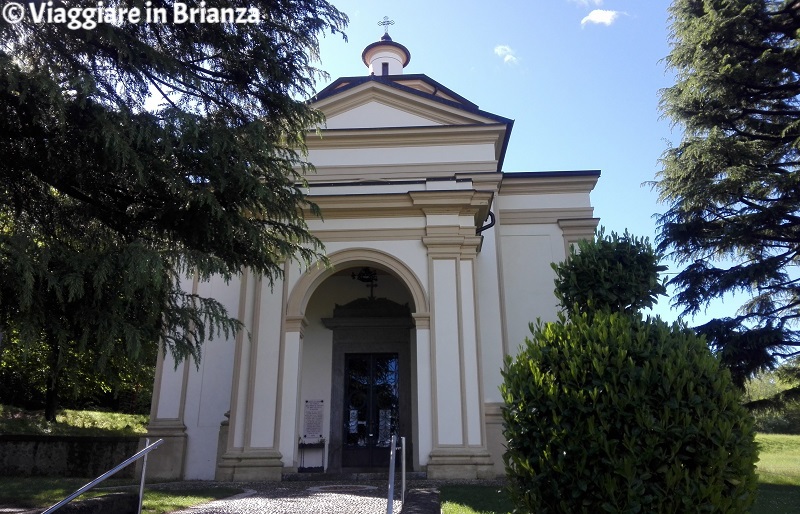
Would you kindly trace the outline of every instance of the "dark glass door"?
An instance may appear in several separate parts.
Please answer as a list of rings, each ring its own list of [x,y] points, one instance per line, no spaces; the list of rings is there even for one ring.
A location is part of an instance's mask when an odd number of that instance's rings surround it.
[[[349,468],[366,468],[389,467],[389,449],[392,435],[397,435],[399,418],[399,361],[397,353],[346,353],[345,357],[342,453],[342,466]]]

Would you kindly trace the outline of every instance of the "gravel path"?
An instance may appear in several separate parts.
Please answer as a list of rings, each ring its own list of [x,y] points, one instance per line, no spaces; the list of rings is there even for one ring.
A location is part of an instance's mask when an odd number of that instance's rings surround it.
[[[386,514],[388,487],[387,481],[372,480],[367,481],[311,482],[296,482],[218,483],[222,485],[240,487],[245,491],[236,496],[183,510],[179,514],[377,514]],[[399,482],[397,482],[393,513],[420,514],[440,514],[438,488],[445,484],[473,484],[502,486],[503,481],[444,481],[414,480],[408,482],[405,509],[401,508]],[[198,486],[209,486],[210,482],[198,482]],[[168,483],[149,487],[169,487]],[[189,483],[182,482],[183,488]]]
[[[178,512],[185,514],[312,514],[330,513],[365,514],[381,514],[386,512],[388,488],[386,484],[374,483],[357,483],[341,484],[308,482],[302,483],[291,483],[282,482],[275,484],[264,483],[250,484],[239,484],[245,489],[244,493],[231,498],[216,501],[184,510]],[[398,500],[393,501],[394,513],[400,512],[402,503]]]

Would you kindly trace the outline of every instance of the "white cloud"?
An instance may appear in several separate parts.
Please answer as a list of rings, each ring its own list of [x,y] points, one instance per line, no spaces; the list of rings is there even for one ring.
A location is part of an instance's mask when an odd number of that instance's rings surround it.
[[[582,7],[588,7],[591,5],[597,6],[601,6],[603,4],[603,0],[569,0],[570,2],[575,3]]]
[[[503,59],[503,62],[507,64],[516,64],[518,60],[514,54],[516,53],[507,45],[499,45],[494,48],[494,53]]]
[[[596,9],[592,11],[585,17],[581,21],[581,27],[585,26],[587,23],[602,24],[609,26],[622,14],[625,12],[609,10]]]

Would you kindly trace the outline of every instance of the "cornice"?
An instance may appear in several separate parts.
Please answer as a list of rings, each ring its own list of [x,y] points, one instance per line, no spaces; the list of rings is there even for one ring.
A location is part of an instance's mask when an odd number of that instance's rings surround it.
[[[599,218],[587,217],[588,218],[574,219],[559,219],[558,224],[562,231],[564,237],[571,241],[575,238],[590,238],[594,233],[598,225],[600,220]]]
[[[476,226],[480,226],[487,217],[493,194],[488,191],[462,190],[447,190],[413,191],[405,193],[352,194],[311,196],[310,199],[321,209],[322,217],[314,216],[310,209],[304,207],[303,214],[309,220],[330,219],[381,218],[407,217],[443,214],[468,215],[475,218]]]
[[[428,126],[333,129],[308,130],[306,137],[306,145],[309,150],[352,148],[371,148],[454,145],[481,144],[497,144],[497,140],[502,140],[506,126],[498,123],[471,124],[452,124]]]
[[[425,163],[409,163],[400,165],[392,164],[338,165],[329,166],[323,165],[316,165],[316,172],[305,176],[309,183],[338,181],[349,182],[360,180],[388,180],[397,179],[406,180],[413,179],[452,178],[455,173],[459,175],[472,172],[479,173],[491,172],[497,165],[497,160],[485,161]]]
[[[524,174],[504,173],[499,190],[499,195],[518,195],[552,193],[572,193],[576,192],[585,193],[591,192],[595,187],[599,177],[599,172],[564,172],[562,173],[543,173],[539,176],[535,173]]]

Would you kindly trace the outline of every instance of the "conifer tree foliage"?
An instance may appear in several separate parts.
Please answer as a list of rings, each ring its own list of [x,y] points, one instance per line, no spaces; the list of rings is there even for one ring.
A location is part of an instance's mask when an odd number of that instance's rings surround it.
[[[672,48],[666,62],[677,74],[677,84],[662,91],[662,111],[685,131],[681,142],[663,154],[663,168],[655,186],[669,209],[660,217],[659,248],[686,266],[671,282],[675,287],[674,303],[684,308],[684,314],[700,313],[710,301],[733,293],[732,299],[746,298],[742,305],[728,317],[712,321],[698,328],[724,359],[739,384],[759,369],[773,367],[779,360],[800,353],[800,276],[798,268],[800,247],[800,0],[676,0],[672,6]]]
[[[141,347],[160,340],[177,359],[199,358],[202,341],[220,331],[236,331],[238,324],[217,301],[181,289],[180,278],[192,273],[202,280],[218,274],[228,279],[247,267],[270,281],[281,275],[285,260],[313,261],[321,256],[321,243],[307,231],[301,209],[311,207],[302,190],[303,174],[310,169],[303,155],[305,130],[322,120],[306,103],[321,72],[314,66],[321,34],[341,34],[347,17],[324,0],[206,0],[208,7],[251,7],[260,10],[261,23],[142,23],[100,24],[91,29],[70,29],[63,23],[33,23],[30,16],[14,26],[0,19],[0,334],[13,335],[26,345],[46,345],[50,350],[51,378],[55,389],[64,359],[61,349],[71,344],[100,346],[100,356],[121,351],[135,358]],[[145,0],[109,0],[105,7],[145,7]],[[148,6],[174,12],[172,0],[152,0]]]

